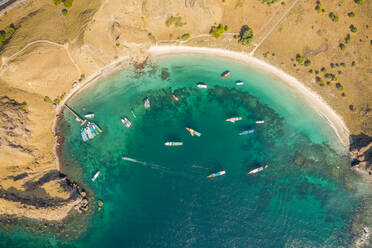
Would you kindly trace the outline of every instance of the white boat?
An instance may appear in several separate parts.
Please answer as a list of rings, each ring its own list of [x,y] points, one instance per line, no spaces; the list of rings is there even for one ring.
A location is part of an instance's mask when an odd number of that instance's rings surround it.
[[[269,166],[267,165],[251,170],[248,174],[254,174],[263,170],[267,168]]]
[[[191,136],[194,136],[195,135],[200,137],[201,135],[202,134],[190,128],[186,128],[186,130],[190,132]]]
[[[131,112],[134,118],[136,118],[136,116],[133,110],[131,110]]]
[[[121,118],[121,122],[128,128],[130,128],[131,124],[131,123],[127,117],[123,117],[125,118]]]
[[[235,84],[238,86],[244,85],[244,82],[242,81],[237,81]]]
[[[204,83],[198,83],[197,86],[199,88],[207,88],[207,85]]]
[[[182,146],[183,144],[183,142],[165,142],[164,145],[167,146]]]
[[[90,118],[88,119],[94,118],[95,114],[94,116],[94,113],[90,113],[83,116],[86,118]]]
[[[264,122],[264,120],[260,120],[255,122],[257,123],[255,124],[263,124]]]
[[[226,119],[227,122],[235,123],[237,121],[242,120],[242,117],[234,117]]]
[[[100,174],[100,171],[97,171],[94,176],[93,176],[91,180],[94,182]]]

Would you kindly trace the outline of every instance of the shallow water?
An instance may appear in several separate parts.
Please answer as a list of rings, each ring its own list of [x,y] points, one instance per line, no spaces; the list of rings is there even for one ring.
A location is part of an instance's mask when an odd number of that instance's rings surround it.
[[[341,145],[333,131],[324,120],[292,92],[269,76],[246,66],[229,60],[206,56],[180,55],[157,58],[140,72],[131,67],[91,87],[74,98],[70,105],[81,114],[95,112],[94,120],[103,130],[103,134],[85,143],[81,140],[79,123],[67,111],[61,127],[66,136],[63,153],[68,163],[65,170],[74,180],[82,180],[89,184],[98,199],[102,199],[105,203],[102,211],[95,213],[86,232],[76,240],[63,241],[51,236],[39,236],[23,233],[12,236],[4,235],[1,245],[20,245],[19,247],[236,247],[346,247],[352,242],[351,228],[353,217],[358,210],[359,203],[354,183],[359,180],[349,169],[346,151]],[[248,175],[248,171],[266,164],[270,167],[255,175]],[[180,147],[167,147],[162,144],[167,141],[181,141],[185,144]],[[133,126],[128,130],[120,121],[120,117],[128,116]],[[191,136],[184,127],[190,127],[202,133],[201,137]],[[226,175],[210,179],[207,175],[225,169]],[[224,120],[235,115],[244,119],[233,124]],[[98,169],[102,172],[94,184],[89,180]],[[149,110],[144,109],[143,100],[147,96],[152,104]],[[196,82],[208,83],[208,89],[196,89]],[[221,79],[219,74],[228,69],[232,74],[226,79]],[[254,129],[255,133],[245,136],[239,136],[240,131]],[[235,86],[236,80],[244,80],[245,86]],[[121,160],[123,156],[137,160],[137,162]],[[174,92],[180,100],[176,103],[171,96]],[[255,120],[265,120],[264,124],[256,125]],[[137,119],[131,115],[131,109],[135,112]]]

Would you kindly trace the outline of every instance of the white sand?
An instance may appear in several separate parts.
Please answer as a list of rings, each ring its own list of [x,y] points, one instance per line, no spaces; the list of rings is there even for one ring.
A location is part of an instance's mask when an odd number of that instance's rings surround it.
[[[343,120],[317,93],[312,91],[294,77],[289,75],[283,71],[261,60],[242,52],[236,52],[220,49],[183,46],[161,45],[159,46],[154,46],[150,47],[149,51],[151,55],[182,54],[188,53],[189,54],[206,54],[224,57],[245,63],[250,66],[264,71],[280,79],[285,85],[294,90],[294,92],[307,102],[313,109],[329,122],[330,126],[332,127],[342,143],[343,144],[348,147],[349,145],[349,131]]]

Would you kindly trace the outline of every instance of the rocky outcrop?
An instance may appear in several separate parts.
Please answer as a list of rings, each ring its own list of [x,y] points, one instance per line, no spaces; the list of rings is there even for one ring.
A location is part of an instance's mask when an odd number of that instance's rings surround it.
[[[362,133],[358,135],[351,135],[350,138],[350,150],[352,158],[351,166],[367,173],[369,174],[367,175],[372,175],[372,137],[369,136]]]

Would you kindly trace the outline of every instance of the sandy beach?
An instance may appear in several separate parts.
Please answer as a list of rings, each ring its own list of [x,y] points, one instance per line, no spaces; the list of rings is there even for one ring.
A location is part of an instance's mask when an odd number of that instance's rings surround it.
[[[105,66],[96,72],[91,75],[85,80],[72,89],[56,108],[56,116],[53,121],[52,131],[55,136],[54,153],[56,160],[56,164],[57,170],[61,171],[61,163],[60,146],[61,144],[57,141],[61,138],[59,137],[58,124],[60,119],[60,115],[64,109],[65,104],[75,95],[88,87],[92,86],[95,82],[99,82],[103,78],[112,74],[125,67],[129,65],[130,61],[130,58],[126,56],[119,58],[111,63]]]
[[[350,133],[341,116],[336,113],[319,95],[312,91],[294,77],[275,67],[261,60],[246,53],[230,51],[221,49],[199,47],[183,46],[175,46],[163,45],[161,46],[151,46],[149,50],[151,55],[156,56],[170,54],[205,54],[228,58],[245,63],[249,66],[262,70],[279,79],[295,92],[295,93],[301,97],[323,117],[326,119],[337,135],[344,146],[349,146],[349,137]]]

